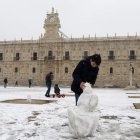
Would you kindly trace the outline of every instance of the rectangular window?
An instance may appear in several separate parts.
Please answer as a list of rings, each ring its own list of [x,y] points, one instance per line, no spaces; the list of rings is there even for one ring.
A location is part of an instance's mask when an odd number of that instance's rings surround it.
[[[54,59],[53,54],[53,52],[52,51],[48,51],[48,60],[50,60]]]
[[[67,75],[68,71],[68,68],[66,66],[65,68],[65,72]]]
[[[37,52],[35,52],[34,51],[32,60],[37,60]]]
[[[52,57],[53,56],[53,52],[51,51],[49,51],[48,54],[49,57]]]
[[[16,55],[15,60],[19,60],[20,56],[19,52],[18,54],[17,52]]]
[[[15,71],[16,74],[18,72],[18,68],[16,66]]]
[[[114,68],[110,67],[110,74],[113,74],[113,69]]]
[[[109,54],[108,59],[110,60],[114,60],[115,59],[114,52],[115,51],[109,51]]]
[[[84,51],[84,54],[83,59],[86,59],[88,56],[88,51]]]
[[[134,56],[135,55],[135,51],[134,50],[130,50],[130,56]]]
[[[3,53],[0,53],[0,60],[3,60]]]
[[[32,71],[32,73],[36,73],[36,68],[33,68]]]
[[[16,53],[16,57],[19,57],[19,53]]]
[[[65,54],[64,60],[65,58],[65,60],[69,60],[69,51],[66,51]]]
[[[84,51],[84,56],[88,56],[88,51]]]
[[[114,51],[109,51],[109,56],[114,56]]]
[[[130,54],[129,59],[136,59],[135,51],[134,50],[130,50]]]

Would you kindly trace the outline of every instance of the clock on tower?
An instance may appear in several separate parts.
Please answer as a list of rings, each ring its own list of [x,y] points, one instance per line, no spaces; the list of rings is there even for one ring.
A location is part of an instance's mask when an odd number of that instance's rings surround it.
[[[49,19],[50,22],[54,22],[55,21],[55,17],[53,16],[52,15]]]
[[[59,33],[60,23],[57,11],[55,14],[54,9],[55,8],[52,8],[52,12],[47,14],[47,19],[46,17],[44,27],[45,31],[44,38],[47,39],[56,39],[60,38]]]

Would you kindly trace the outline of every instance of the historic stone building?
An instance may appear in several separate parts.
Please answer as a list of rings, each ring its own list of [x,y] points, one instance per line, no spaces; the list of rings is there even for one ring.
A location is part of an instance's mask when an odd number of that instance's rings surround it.
[[[14,85],[16,80],[21,85],[28,85],[28,79],[32,79],[33,85],[45,85],[45,77],[48,72],[52,71],[54,74],[54,83],[70,85],[72,80],[72,73],[75,67],[80,60],[92,54],[97,53],[101,54],[102,60],[98,77],[96,82],[96,86],[104,87],[105,86],[113,86],[124,87],[129,85],[130,65],[132,65],[133,79],[133,84],[140,85],[140,37],[136,35],[137,36],[131,36],[121,37],[117,36],[111,37],[93,37],[73,38],[69,38],[59,30],[61,25],[60,24],[58,13],[52,9],[51,13],[48,13],[44,24],[45,34],[41,36],[38,40],[30,40],[8,41],[0,41],[0,84],[3,84],[3,80],[6,76],[8,79],[9,85]]]

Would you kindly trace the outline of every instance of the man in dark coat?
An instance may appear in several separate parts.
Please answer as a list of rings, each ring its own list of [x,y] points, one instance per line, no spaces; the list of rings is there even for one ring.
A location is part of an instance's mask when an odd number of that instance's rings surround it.
[[[32,80],[30,79],[28,80],[29,88],[30,88],[32,84]]]
[[[3,82],[4,82],[4,88],[6,88],[8,84],[8,81],[6,77]]]
[[[47,88],[48,88],[45,95],[46,97],[50,97],[50,92],[53,78],[53,73],[51,72],[47,74],[45,79]]]
[[[94,86],[98,73],[99,69],[98,65],[99,66],[101,62],[101,56],[99,54],[95,54],[93,55],[88,57],[87,59],[83,60],[80,61],[74,70],[72,75],[73,77],[73,81],[71,86],[71,90],[74,92],[75,92],[76,104],[77,106],[77,103],[78,99],[83,91],[86,82],[90,83],[92,87]]]

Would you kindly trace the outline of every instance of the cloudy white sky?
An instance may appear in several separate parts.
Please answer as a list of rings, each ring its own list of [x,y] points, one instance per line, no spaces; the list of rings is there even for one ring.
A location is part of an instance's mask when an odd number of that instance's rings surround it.
[[[37,39],[41,33],[44,33],[43,25],[46,17],[47,11],[51,13],[52,6],[58,11],[61,23],[61,29],[66,35],[76,37],[82,37],[83,35],[88,36],[89,34],[93,37],[96,33],[96,36],[105,36],[107,35],[112,36],[116,33],[117,35],[126,36],[129,32],[129,35],[135,35],[136,33],[140,36],[140,20],[139,16],[140,12],[140,0],[0,0],[0,40],[4,40],[4,39],[8,40],[19,39],[22,37],[24,41],[24,39],[30,39],[32,38]]]

